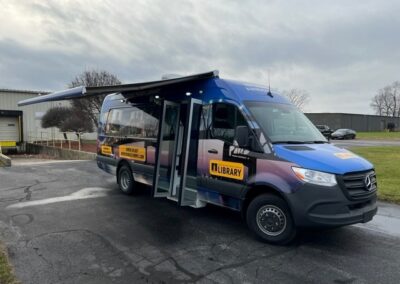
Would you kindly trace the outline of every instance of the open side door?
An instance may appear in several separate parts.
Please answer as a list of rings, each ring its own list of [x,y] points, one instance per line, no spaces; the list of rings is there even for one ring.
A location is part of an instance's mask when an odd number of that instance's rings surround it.
[[[153,197],[166,197],[171,195],[176,178],[175,174],[177,159],[176,159],[179,143],[180,145],[179,136],[179,130],[180,104],[168,101],[163,101],[162,112],[160,118],[159,129],[157,143],[156,159],[154,168],[152,193]]]
[[[202,102],[199,100],[191,98],[187,107],[186,122],[184,130],[182,148],[181,167],[181,175],[179,191],[179,204],[182,206],[187,206],[200,207],[204,205],[198,200],[197,189],[197,173],[198,149],[200,118],[202,107]]]
[[[156,161],[153,178],[153,197],[166,197],[178,202],[182,206],[188,206],[199,207],[204,205],[198,200],[197,189],[197,175],[198,147],[200,116],[202,101],[191,98],[190,100],[180,103],[181,104],[168,101],[164,101],[160,118],[158,145],[156,156]]]

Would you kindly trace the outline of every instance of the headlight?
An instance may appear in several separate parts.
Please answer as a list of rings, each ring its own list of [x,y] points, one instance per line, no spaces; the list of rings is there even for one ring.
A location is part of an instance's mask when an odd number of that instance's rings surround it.
[[[334,174],[331,174],[312,170],[301,168],[296,167],[292,167],[292,169],[297,177],[301,180],[308,183],[315,184],[323,186],[333,186],[337,184],[336,178]]]

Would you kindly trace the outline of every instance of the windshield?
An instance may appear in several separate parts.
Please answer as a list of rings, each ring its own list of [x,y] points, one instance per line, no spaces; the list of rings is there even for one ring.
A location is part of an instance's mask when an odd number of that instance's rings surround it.
[[[326,139],[321,133],[305,115],[295,107],[291,105],[267,103],[265,102],[246,102],[245,104],[263,131],[272,143],[323,143],[328,141]]]

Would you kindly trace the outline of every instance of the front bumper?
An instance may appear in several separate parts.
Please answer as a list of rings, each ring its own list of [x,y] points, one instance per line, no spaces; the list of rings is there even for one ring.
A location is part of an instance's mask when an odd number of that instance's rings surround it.
[[[337,185],[333,187],[325,187],[309,184],[305,184],[295,192],[285,195],[291,208],[292,213],[296,226],[301,227],[334,227],[359,223],[364,223],[370,221],[377,212],[377,199],[376,192],[364,199],[356,200],[351,200],[344,194],[342,189]]]

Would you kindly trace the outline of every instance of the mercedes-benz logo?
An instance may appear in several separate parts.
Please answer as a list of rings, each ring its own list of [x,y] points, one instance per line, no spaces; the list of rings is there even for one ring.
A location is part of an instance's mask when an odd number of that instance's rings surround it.
[[[369,175],[368,174],[365,178],[364,182],[367,190],[370,191],[371,191],[372,187],[372,184],[371,179]]]

